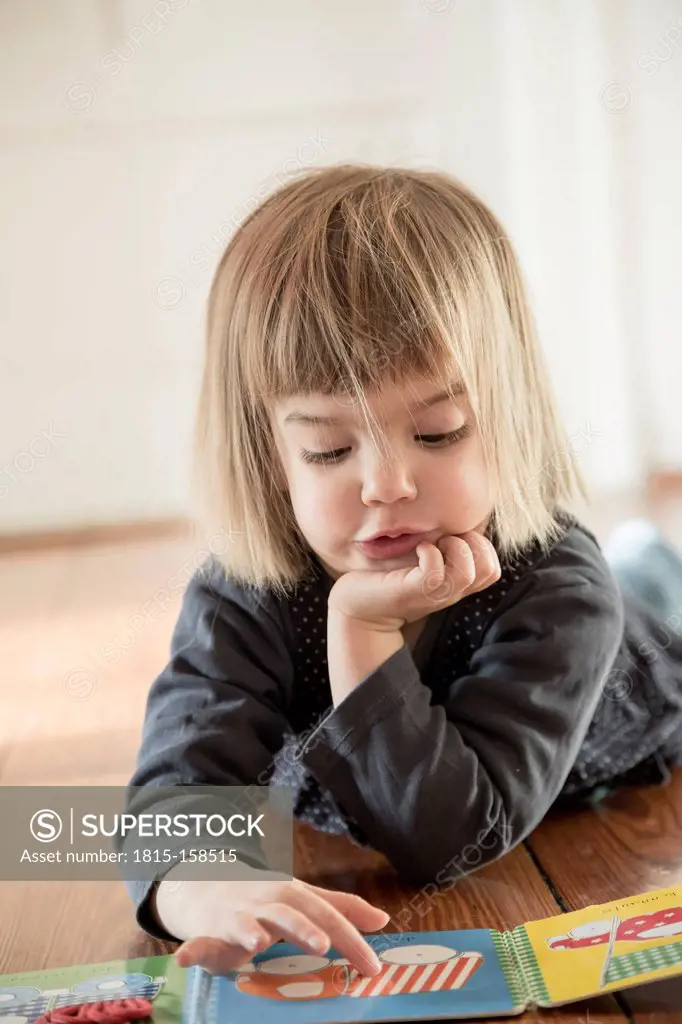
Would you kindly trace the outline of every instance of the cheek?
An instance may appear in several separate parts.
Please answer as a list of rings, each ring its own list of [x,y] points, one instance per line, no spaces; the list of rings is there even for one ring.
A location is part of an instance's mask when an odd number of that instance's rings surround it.
[[[291,500],[299,522],[307,524],[313,532],[320,532],[339,519],[348,501],[347,497],[348,489],[341,485],[341,476],[324,470],[311,472],[307,467],[303,467],[303,471],[296,474],[296,478],[291,480]]]
[[[483,460],[477,450],[472,448],[467,457],[454,460],[447,474],[440,474],[437,479],[437,486],[444,502],[456,512],[458,518],[465,520],[482,518],[492,507],[493,497],[488,474]]]

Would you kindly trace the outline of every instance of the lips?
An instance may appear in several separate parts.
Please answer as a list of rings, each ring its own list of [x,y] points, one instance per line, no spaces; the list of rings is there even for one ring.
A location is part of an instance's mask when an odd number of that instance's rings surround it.
[[[391,538],[401,537],[407,535],[421,535],[425,532],[418,528],[414,528],[407,526],[403,527],[398,526],[385,530],[380,530],[367,537],[362,539],[362,542],[367,542],[386,537]]]
[[[404,533],[395,537],[390,537],[385,534],[379,536],[374,539],[358,542],[358,546],[362,552],[370,558],[381,559],[396,557],[409,553],[416,549],[417,545],[428,536],[424,533]]]

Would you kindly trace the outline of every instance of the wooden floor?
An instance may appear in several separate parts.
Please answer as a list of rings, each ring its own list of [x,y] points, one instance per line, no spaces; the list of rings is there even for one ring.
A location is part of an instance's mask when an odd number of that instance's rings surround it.
[[[198,562],[189,534],[180,531],[159,536],[2,553],[0,557],[0,635],[4,669],[0,683],[0,785],[116,785],[128,782],[139,742],[148,686],[167,660],[170,637],[179,612],[182,589]],[[611,799],[599,810],[548,819],[522,848],[466,880],[444,899],[434,899],[422,913],[405,920],[406,895],[378,856],[360,854],[334,838],[313,836],[303,828],[297,835],[300,874],[337,888],[350,888],[383,906],[412,930],[450,926],[513,927],[520,922],[650,889],[682,883],[682,775],[664,790],[639,790]],[[118,883],[4,882],[0,882],[0,973],[152,953],[166,949],[137,931],[124,887]],[[645,1024],[682,1021],[682,986],[660,984],[577,1008],[517,1019],[557,1021],[635,1021]],[[615,522],[633,513],[648,512],[682,548],[682,502],[673,499],[653,503],[638,498],[587,511],[583,517],[602,540]]]

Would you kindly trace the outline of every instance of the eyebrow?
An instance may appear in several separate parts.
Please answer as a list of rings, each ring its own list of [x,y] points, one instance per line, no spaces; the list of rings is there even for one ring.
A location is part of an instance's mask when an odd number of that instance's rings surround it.
[[[462,382],[456,382],[447,390],[443,390],[424,399],[418,401],[409,407],[409,412],[414,412],[431,407],[442,402],[464,394],[466,390]],[[284,418],[284,423],[292,422],[313,425],[342,425],[345,421],[338,417],[307,414],[297,411],[293,411]]]

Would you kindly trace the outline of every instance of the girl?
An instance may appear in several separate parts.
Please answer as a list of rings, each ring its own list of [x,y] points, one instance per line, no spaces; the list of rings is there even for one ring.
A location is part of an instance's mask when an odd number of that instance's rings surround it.
[[[270,196],[239,228],[223,255],[210,292],[204,376],[197,422],[197,478],[207,534],[230,532],[231,544],[188,584],[168,664],[151,688],[133,786],[294,784],[298,818],[381,850],[405,879],[443,885],[521,843],[558,799],[664,772],[682,752],[682,640],[673,629],[660,641],[665,596],[682,573],[678,558],[655,536],[616,549],[626,585],[621,592],[595,539],[568,511],[585,490],[555,408],[512,246],[495,217],[468,189],[443,174],[345,164],[307,173]],[[333,944],[362,971],[375,974],[380,964],[359,932],[384,926],[387,915],[360,899],[298,882],[274,883],[256,872],[249,883],[206,881],[131,884],[139,924],[155,936],[185,940],[177,960],[223,972],[282,937],[318,954]]]

